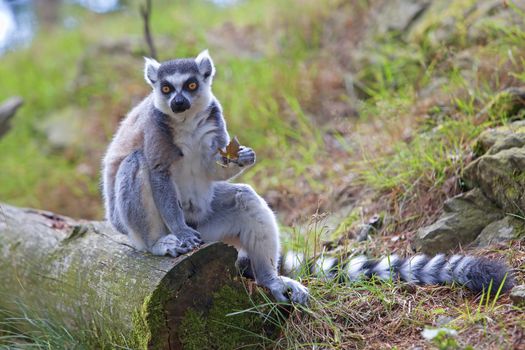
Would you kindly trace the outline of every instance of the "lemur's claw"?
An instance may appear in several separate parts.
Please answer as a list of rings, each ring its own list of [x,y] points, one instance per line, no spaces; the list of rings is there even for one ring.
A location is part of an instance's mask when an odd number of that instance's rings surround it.
[[[179,239],[180,243],[180,247],[185,248],[187,248],[189,252],[190,251],[194,249],[199,247],[202,243],[202,241],[200,235],[197,231],[189,227],[184,229],[177,233],[177,238]]]

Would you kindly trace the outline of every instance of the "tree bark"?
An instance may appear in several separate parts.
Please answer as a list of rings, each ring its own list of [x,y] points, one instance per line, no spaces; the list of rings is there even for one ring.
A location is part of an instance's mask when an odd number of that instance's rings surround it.
[[[211,348],[226,348],[254,341],[246,331],[233,336],[237,327],[266,336],[271,332],[254,313],[241,313],[231,317],[226,315],[258,304],[252,298],[260,298],[264,293],[250,295],[251,283],[239,277],[234,265],[236,257],[235,249],[220,243],[208,244],[189,254],[176,258],[153,256],[130,247],[127,237],[112,230],[106,222],[77,221],[48,212],[18,208],[1,204],[0,212],[0,308],[17,312],[22,304],[25,309],[44,314],[46,318],[62,324],[69,330],[92,330],[104,336],[110,336],[113,342],[121,340],[132,348],[148,349]]]

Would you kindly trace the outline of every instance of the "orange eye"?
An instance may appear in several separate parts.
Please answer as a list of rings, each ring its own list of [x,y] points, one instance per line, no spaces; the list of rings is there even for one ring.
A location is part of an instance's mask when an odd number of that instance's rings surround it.
[[[197,87],[197,83],[193,82],[192,82],[188,84],[188,89],[192,91],[196,89]]]
[[[163,85],[165,86],[162,86],[161,91],[165,94],[169,93],[171,92],[171,88],[167,85]]]

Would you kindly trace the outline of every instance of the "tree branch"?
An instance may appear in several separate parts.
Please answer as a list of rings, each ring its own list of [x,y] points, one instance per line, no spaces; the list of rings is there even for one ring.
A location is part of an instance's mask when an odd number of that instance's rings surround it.
[[[157,59],[157,53],[151,33],[150,27],[151,9],[151,0],[146,0],[145,4],[141,5],[140,10],[141,15],[143,20],[144,28],[144,35],[149,51],[149,56],[152,58]]]

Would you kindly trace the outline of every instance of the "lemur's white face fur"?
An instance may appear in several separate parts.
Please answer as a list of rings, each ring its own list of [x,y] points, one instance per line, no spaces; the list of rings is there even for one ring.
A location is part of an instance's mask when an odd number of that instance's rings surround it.
[[[153,87],[154,101],[154,106],[164,113],[178,119],[184,119],[187,117],[192,116],[208,107],[211,100],[211,86],[215,70],[213,62],[207,49],[198,55],[195,59],[190,58],[186,59],[178,59],[160,63],[153,59],[145,58],[145,80]]]

